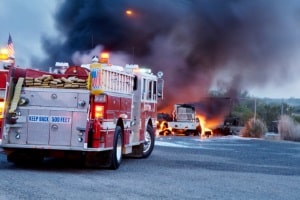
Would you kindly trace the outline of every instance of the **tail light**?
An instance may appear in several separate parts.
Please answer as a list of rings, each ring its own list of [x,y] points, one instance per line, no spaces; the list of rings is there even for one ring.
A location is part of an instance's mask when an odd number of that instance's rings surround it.
[[[96,105],[95,108],[95,118],[103,118],[104,116],[104,106],[98,105]]]

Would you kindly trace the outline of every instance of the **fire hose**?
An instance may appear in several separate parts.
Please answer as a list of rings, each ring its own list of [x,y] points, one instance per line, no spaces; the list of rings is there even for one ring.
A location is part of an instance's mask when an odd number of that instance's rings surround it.
[[[11,104],[11,106],[9,110],[9,113],[14,113],[17,108],[20,98],[21,91],[24,80],[23,76],[22,78],[21,76],[18,80],[18,81],[15,88],[13,98]]]

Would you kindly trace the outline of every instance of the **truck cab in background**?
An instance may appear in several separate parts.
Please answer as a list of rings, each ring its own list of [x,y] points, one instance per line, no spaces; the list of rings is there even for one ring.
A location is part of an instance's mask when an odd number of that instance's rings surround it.
[[[167,115],[162,113],[159,114],[159,118],[160,120],[158,126],[160,135],[167,135],[172,133],[177,134],[183,134],[187,136],[192,135],[197,136],[201,135],[202,129],[199,118],[197,115],[195,108],[192,104],[174,104],[174,109],[171,115]]]

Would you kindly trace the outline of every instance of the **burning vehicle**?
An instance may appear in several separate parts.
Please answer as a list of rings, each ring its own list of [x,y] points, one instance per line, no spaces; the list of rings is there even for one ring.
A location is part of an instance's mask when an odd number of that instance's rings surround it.
[[[213,129],[213,133],[217,135],[227,136],[229,135],[233,135],[237,134],[236,131],[237,130],[233,128],[239,126],[239,118],[237,117],[226,117],[223,123],[224,124],[222,124],[218,126]]]
[[[216,113],[215,111],[210,109],[203,111],[203,104],[196,103],[194,104],[175,104],[173,112],[171,114],[163,113],[158,113],[157,118],[157,129],[159,135],[182,134],[189,136],[189,135],[200,136],[204,138],[215,136],[220,136],[237,135],[240,129],[240,118],[229,115],[225,117],[221,114],[223,110],[220,110],[220,113]],[[212,104],[205,104],[206,110]]]
[[[168,124],[169,121],[172,121],[172,118],[170,114],[164,113],[158,113],[157,116],[157,122],[156,120],[157,128],[158,132],[159,130],[159,135],[168,135],[172,134],[172,131],[167,127],[169,127]]]
[[[192,135],[197,136],[201,135],[202,131],[200,120],[196,113],[195,107],[191,104],[174,104],[174,109],[171,115],[160,113],[158,117],[158,123],[157,125],[159,130],[159,134],[162,135],[168,135],[172,133],[177,134],[184,134],[187,136]]]

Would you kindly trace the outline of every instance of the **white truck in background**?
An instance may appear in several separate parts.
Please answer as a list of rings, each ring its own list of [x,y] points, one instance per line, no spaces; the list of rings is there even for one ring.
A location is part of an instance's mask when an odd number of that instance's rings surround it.
[[[187,136],[192,135],[197,136],[201,135],[202,129],[200,122],[200,120],[196,113],[195,107],[191,104],[174,104],[174,109],[171,116],[167,119],[161,121],[158,128],[160,129],[160,134],[165,135],[170,134],[171,132],[175,134],[184,134]]]

